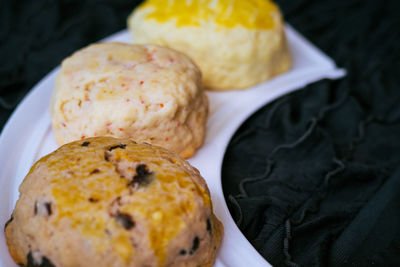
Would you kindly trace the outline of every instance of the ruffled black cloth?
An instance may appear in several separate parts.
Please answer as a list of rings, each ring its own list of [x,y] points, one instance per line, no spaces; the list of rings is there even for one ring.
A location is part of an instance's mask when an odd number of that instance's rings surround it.
[[[400,266],[400,49],[400,1],[356,0],[278,0],[288,22],[336,61],[338,65],[347,69],[349,75],[338,81],[319,81],[302,90],[280,98],[259,111],[240,128],[228,147],[222,173],[225,196],[233,216],[248,239],[267,260],[277,266]],[[2,127],[12,111],[27,92],[48,72],[74,51],[126,27],[127,16],[140,1],[122,0],[34,0],[2,0],[0,4],[0,123]]]
[[[353,1],[301,1],[279,1],[288,21],[328,54],[335,59],[338,65],[347,69],[347,77],[338,81],[321,81],[311,85],[302,90],[280,98],[264,107],[243,124],[231,141],[225,156],[222,175],[225,197],[235,220],[248,239],[263,256],[274,266],[400,266],[400,32],[400,1],[357,0]]]

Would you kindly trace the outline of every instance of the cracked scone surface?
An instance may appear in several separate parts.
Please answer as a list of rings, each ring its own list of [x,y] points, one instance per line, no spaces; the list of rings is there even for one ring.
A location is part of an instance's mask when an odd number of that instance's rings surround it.
[[[163,45],[182,51],[194,59],[201,69],[203,74],[203,82],[206,88],[213,90],[220,90],[243,89],[267,80],[290,69],[291,65],[291,57],[287,45],[282,16],[278,6],[269,0],[195,0],[191,1],[181,0],[166,1],[162,0],[146,0],[137,8],[133,12],[128,20],[128,25],[133,37],[133,43],[147,43]]]
[[[16,263],[26,266],[192,266],[212,266],[221,239],[223,228],[218,219],[214,216],[208,188],[204,180],[196,169],[180,157],[162,148],[148,144],[138,144],[128,139],[117,139],[109,137],[95,137],[67,144],[36,162],[20,186],[20,196],[10,220],[5,227],[5,233],[10,252]]]
[[[185,55],[169,48],[150,45],[133,45],[118,43],[99,43],[87,47],[78,51],[63,61],[60,72],[57,77],[51,103],[52,128],[56,139],[59,144],[64,144],[72,141],[95,136],[111,136],[119,138],[130,138],[139,142],[146,142],[164,147],[186,158],[192,156],[196,150],[203,142],[208,111],[208,100],[201,83],[201,73],[197,66]]]

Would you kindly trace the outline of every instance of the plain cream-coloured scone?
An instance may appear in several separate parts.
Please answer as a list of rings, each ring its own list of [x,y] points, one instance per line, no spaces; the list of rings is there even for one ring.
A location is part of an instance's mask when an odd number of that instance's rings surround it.
[[[198,171],[179,156],[160,147],[144,143],[138,144],[128,139],[118,139],[110,137],[95,137],[69,143],[35,163],[19,188],[20,195],[10,220],[5,227],[5,233],[10,252],[15,262],[24,266],[56,266],[60,267],[113,266],[151,267],[166,266],[212,266],[222,236],[223,226],[213,213],[208,187]]]
[[[186,158],[192,156],[197,148],[201,146],[205,135],[205,130],[208,112],[208,100],[201,83],[201,72],[191,59],[181,53],[169,48],[151,45],[133,45],[118,43],[98,43],[82,49],[63,61],[60,72],[57,77],[51,103],[51,110],[53,132],[58,143],[63,144],[88,137],[101,136],[111,136],[121,138],[129,138],[139,142],[146,142],[162,146]]]
[[[291,65],[291,57],[288,50],[282,16],[278,7],[269,0],[173,0],[169,1],[159,0],[147,0],[134,10],[128,20],[128,25],[132,34],[134,43],[147,43],[163,45],[182,51],[191,57],[199,66],[203,74],[203,83],[207,89],[216,90],[222,90],[243,89],[267,80],[290,69]]]

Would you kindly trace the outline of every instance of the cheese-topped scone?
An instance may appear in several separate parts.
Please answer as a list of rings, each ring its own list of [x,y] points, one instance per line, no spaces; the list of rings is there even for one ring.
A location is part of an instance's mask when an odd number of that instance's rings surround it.
[[[282,16],[278,6],[268,0],[172,0],[168,1],[160,0],[147,0],[133,11],[128,20],[128,25],[133,36],[133,43],[147,43],[163,45],[182,51],[194,59],[199,66],[203,74],[203,81],[206,88],[213,90],[243,89],[267,80],[290,69],[291,65],[291,58],[287,47]]]
[[[65,267],[94,266],[133,266],[209,266],[213,264],[223,231],[222,225],[213,213],[209,191],[205,182],[197,170],[179,156],[159,147],[144,143],[138,144],[128,139],[117,139],[109,137],[96,137],[68,143],[35,163],[19,188],[20,195],[10,221],[5,225],[5,233],[10,252],[16,263],[25,266],[61,266]]]

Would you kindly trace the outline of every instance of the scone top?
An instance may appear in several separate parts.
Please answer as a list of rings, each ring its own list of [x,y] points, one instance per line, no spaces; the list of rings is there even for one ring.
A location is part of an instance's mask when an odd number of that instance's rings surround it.
[[[192,58],[199,66],[203,75],[203,84],[207,89],[219,91],[245,89],[276,76],[289,70],[291,65],[291,59],[286,42],[283,19],[280,10],[275,4],[268,0],[172,0],[168,1],[156,0],[148,0],[134,10],[128,20],[134,43],[143,44],[155,44],[167,46],[183,52]]]
[[[204,23],[209,22],[213,22],[221,26],[228,28],[232,28],[237,26],[241,26],[248,29],[270,29],[274,27],[274,21],[273,16],[278,10],[277,6],[269,0],[190,0],[172,0],[168,1],[162,0],[147,0],[137,9],[149,9],[145,19],[153,19],[162,23],[169,21],[175,21],[177,27],[181,27],[200,26]]]
[[[146,144],[137,144],[129,140],[121,140],[110,138],[90,138],[79,142],[75,142],[62,147],[53,156],[46,159],[46,164],[50,173],[51,197],[55,200],[54,207],[56,211],[51,221],[56,225],[66,220],[83,235],[88,238],[96,250],[103,251],[107,249],[101,240],[110,239],[109,245],[114,247],[113,252],[120,256],[125,262],[130,262],[136,250],[129,239],[136,239],[131,232],[136,227],[138,232],[147,232],[148,236],[140,236],[144,239],[148,239],[149,245],[157,258],[160,266],[165,263],[168,243],[180,233],[195,216],[184,215],[199,212],[203,208],[209,209],[211,205],[208,189],[196,170],[175,155],[157,147]]]

